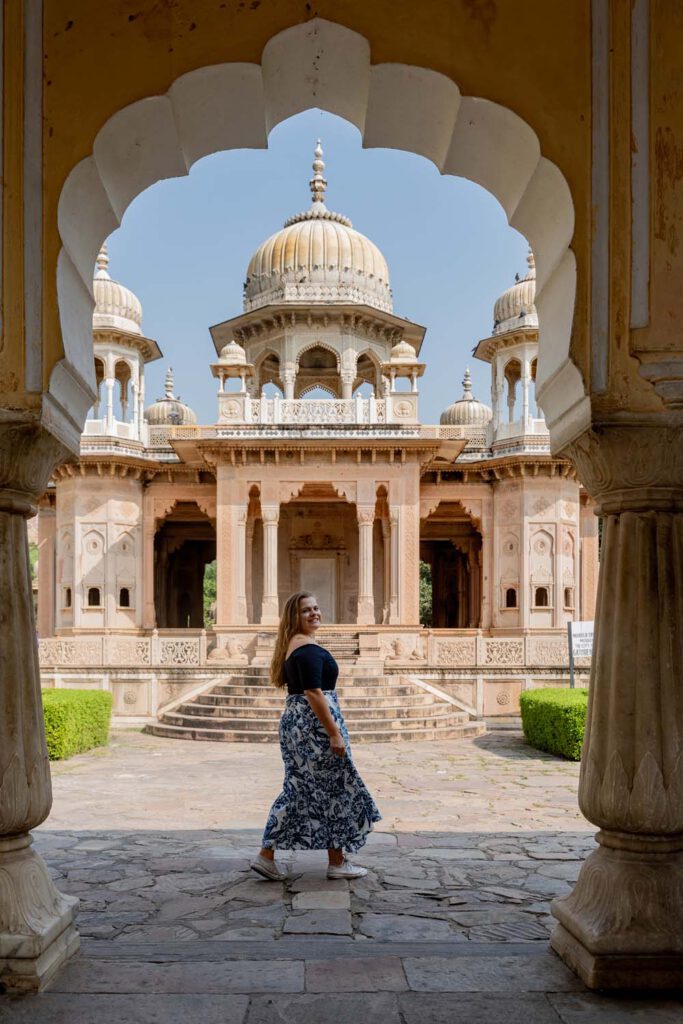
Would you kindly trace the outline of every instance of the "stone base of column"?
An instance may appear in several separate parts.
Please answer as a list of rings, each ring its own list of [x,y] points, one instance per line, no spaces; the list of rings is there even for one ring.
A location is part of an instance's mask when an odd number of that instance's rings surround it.
[[[79,937],[73,922],[78,905],[78,899],[57,892],[41,857],[31,849],[32,836],[25,834],[0,841],[0,980],[0,992],[35,992],[44,988],[60,968],[79,948]]]
[[[357,620],[357,624],[367,625],[371,625],[375,624],[375,617],[374,600],[371,598],[360,598],[358,602]]]
[[[559,922],[551,936],[551,947],[590,989],[632,990],[675,989],[683,987],[683,836],[663,838],[600,832],[597,838],[601,844],[586,860],[574,889],[569,896],[552,902],[551,911]]]
[[[275,625],[279,624],[280,615],[279,610],[279,603],[278,598],[268,598],[264,597],[262,602],[261,621],[261,625]]]

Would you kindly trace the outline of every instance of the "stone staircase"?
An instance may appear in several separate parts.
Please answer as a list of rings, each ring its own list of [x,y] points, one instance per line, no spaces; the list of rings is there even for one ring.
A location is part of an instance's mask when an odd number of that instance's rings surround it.
[[[328,627],[321,627],[317,635],[320,642],[338,662],[351,661],[356,659],[359,655],[359,638],[357,632],[345,632],[341,630],[335,630]]]
[[[409,740],[473,738],[487,731],[483,722],[472,720],[467,713],[403,677],[369,676],[344,677],[343,668],[337,689],[352,743]],[[279,719],[286,695],[270,687],[266,670],[252,670],[230,676],[194,698],[161,715],[159,721],[145,727],[148,733],[169,738],[234,742],[277,742]]]

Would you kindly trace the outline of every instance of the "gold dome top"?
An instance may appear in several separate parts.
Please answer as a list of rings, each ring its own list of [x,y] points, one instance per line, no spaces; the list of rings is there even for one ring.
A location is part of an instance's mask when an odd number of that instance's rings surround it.
[[[353,228],[350,219],[327,210],[324,199],[327,183],[323,175],[322,148],[318,139],[313,166],[314,175],[310,182],[312,204],[309,210],[288,219],[283,228],[261,244],[250,260],[244,291],[244,307],[245,313],[275,302],[338,303],[355,303],[369,305],[387,312],[393,311],[388,268],[383,255],[374,243]]]
[[[130,333],[141,335],[142,308],[139,300],[133,292],[119,283],[111,279],[107,269],[109,260],[106,243],[103,243],[96,261],[97,269],[94,276],[93,287],[95,306],[93,317],[93,329],[116,329]]]
[[[504,292],[498,299],[494,306],[494,334],[504,333],[513,329],[518,326],[525,326],[534,327],[539,325],[535,303],[536,277],[535,263],[533,254],[530,249],[527,256],[528,271],[524,278],[517,279],[515,284]]]

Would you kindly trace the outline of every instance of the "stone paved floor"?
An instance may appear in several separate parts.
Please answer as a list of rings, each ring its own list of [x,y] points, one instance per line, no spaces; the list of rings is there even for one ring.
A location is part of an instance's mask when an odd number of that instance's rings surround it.
[[[143,1024],[200,1021],[204,1024],[355,1023],[361,1013],[367,1024],[437,1024],[441,1022],[607,1024],[637,1021],[660,1024],[683,1020],[683,1000],[622,1000],[590,994],[548,949],[549,900],[568,891],[592,842],[593,830],[576,808],[577,767],[527,749],[516,734],[492,734],[474,741],[358,746],[353,755],[385,817],[363,851],[353,859],[369,868],[369,876],[353,884],[325,880],[323,853],[282,854],[291,872],[288,884],[268,883],[250,875],[247,864],[256,846],[267,809],[281,782],[280,754],[273,746],[185,743],[119,731],[108,748],[54,766],[54,813],[36,838],[60,889],[79,896],[82,951],[40,997],[0,998],[0,1022]]]

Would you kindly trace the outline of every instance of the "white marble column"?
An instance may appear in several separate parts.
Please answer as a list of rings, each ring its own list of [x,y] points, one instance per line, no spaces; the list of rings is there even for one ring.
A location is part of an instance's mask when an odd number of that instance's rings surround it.
[[[394,624],[399,621],[399,521],[398,512],[390,512],[390,608],[389,623]]]
[[[78,949],[79,939],[73,923],[77,899],[57,892],[42,858],[32,848],[31,830],[47,819],[52,803],[50,771],[44,732],[26,525],[26,516],[34,514],[38,497],[44,492],[54,466],[69,453],[28,414],[7,414],[0,427],[0,582],[3,618],[0,634],[0,869],[0,988],[9,991],[34,991],[46,985],[64,961]]]
[[[154,502],[149,489],[143,498],[142,549],[142,625],[144,629],[152,630],[156,626],[155,603],[154,549],[155,531]]]
[[[54,635],[56,602],[61,600],[62,594],[58,592],[55,577],[56,531],[56,512],[54,507],[42,507],[39,512],[38,531],[38,629],[40,638]]]
[[[245,528],[245,581],[247,622],[252,624],[255,620],[254,615],[253,590],[253,543],[255,523],[254,517],[248,516]]]
[[[278,567],[278,540],[279,506],[273,507],[262,507],[263,531],[263,594],[261,624],[275,624],[279,622]]]
[[[584,434],[565,450],[604,517],[603,538],[587,726],[582,756],[579,801],[583,814],[599,828],[596,847],[584,864],[572,894],[551,904],[559,923],[551,937],[552,946],[589,986],[599,988],[682,988],[683,980],[683,451],[679,427],[609,426]]]
[[[114,427],[114,410],[113,406],[114,400],[114,396],[115,378],[107,377],[104,381],[106,392],[106,430],[108,434],[112,434]]]
[[[373,570],[373,530],[375,514],[374,506],[361,507],[358,510],[359,540],[359,565],[358,574],[359,590],[357,623],[362,624],[369,624],[375,622],[374,603]]]
[[[236,578],[235,582],[236,596],[236,612],[237,624],[246,625],[248,620],[247,613],[246,559],[246,553],[247,509],[246,506],[237,510],[236,521],[236,568],[235,572]]]

